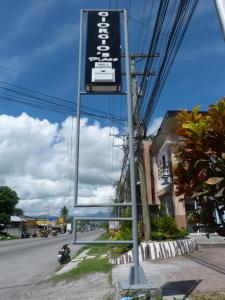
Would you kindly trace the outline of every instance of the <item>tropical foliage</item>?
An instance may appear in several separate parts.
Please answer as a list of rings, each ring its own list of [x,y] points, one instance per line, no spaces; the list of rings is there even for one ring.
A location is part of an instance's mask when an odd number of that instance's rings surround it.
[[[131,222],[127,221],[120,221],[119,226],[119,230],[109,230],[109,237],[114,240],[132,240],[132,226]],[[131,215],[131,208],[121,209],[120,216],[123,217],[130,217]],[[125,252],[125,251],[129,250],[130,246],[128,243],[128,245],[124,245],[122,244],[117,247],[121,252]]]
[[[210,105],[207,113],[200,113],[199,107],[195,107],[191,112],[185,111],[180,112],[177,117],[178,124],[177,129],[177,133],[181,138],[179,147],[175,155],[177,162],[174,169],[174,182],[176,186],[176,195],[183,195],[183,199],[187,198],[197,202],[197,208],[190,218],[192,223],[204,225],[207,232],[212,231],[216,232],[220,235],[225,236],[225,224],[224,220],[225,204],[225,97],[221,100],[218,100],[216,105]]]
[[[173,217],[166,214],[165,209],[162,207],[160,210],[160,214],[159,216],[151,217],[151,229],[152,227],[151,238],[153,240],[161,240],[180,239],[185,238],[188,234],[187,230],[178,227]]]

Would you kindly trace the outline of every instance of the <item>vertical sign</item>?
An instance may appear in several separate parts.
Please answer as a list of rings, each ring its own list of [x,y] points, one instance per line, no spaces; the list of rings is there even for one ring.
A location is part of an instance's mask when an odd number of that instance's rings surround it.
[[[120,63],[121,57],[120,48],[121,50],[120,35],[120,16],[119,12],[107,11],[88,11],[86,53],[85,82],[85,88],[87,92],[92,92],[111,93],[121,91],[121,67]]]

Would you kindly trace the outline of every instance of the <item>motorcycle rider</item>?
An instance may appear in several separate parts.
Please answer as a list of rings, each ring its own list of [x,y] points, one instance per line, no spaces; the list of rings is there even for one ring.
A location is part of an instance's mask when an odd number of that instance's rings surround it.
[[[69,247],[67,246],[70,244],[65,244],[65,246],[64,244],[59,252],[58,250],[58,262],[59,260],[60,264],[63,264],[69,262],[71,260],[70,253],[71,252]]]

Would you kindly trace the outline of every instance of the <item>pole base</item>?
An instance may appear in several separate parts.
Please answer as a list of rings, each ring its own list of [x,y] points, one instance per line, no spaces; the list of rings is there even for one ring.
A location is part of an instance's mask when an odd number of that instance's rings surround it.
[[[145,276],[143,268],[139,266],[138,269],[138,276],[139,282],[135,284],[134,277],[134,266],[131,266],[130,269],[128,280],[121,281],[116,284],[116,300],[125,299],[131,295],[141,295],[143,299],[150,299],[155,300],[160,298],[161,300],[162,293],[161,288],[153,288],[152,284],[148,282]]]
[[[137,289],[150,289],[152,286],[147,280],[145,276],[143,268],[139,266],[138,269],[138,282],[135,282],[134,270],[134,266],[131,266],[130,268],[128,280],[126,280],[119,282],[119,284],[120,288],[124,290]]]

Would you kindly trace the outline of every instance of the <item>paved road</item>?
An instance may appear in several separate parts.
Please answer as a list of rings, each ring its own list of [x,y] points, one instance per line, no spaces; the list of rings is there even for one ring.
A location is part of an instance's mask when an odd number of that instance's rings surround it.
[[[71,235],[64,234],[57,237],[41,238],[6,241],[0,241],[0,300],[13,300],[22,299],[23,290],[28,287],[46,278],[53,273],[58,264],[57,259],[57,252],[63,244],[70,243],[70,246],[72,254],[76,252],[80,247],[76,245],[72,245],[72,239]],[[94,239],[98,237],[100,233],[99,231],[93,231],[87,232],[78,235],[81,240]]]

